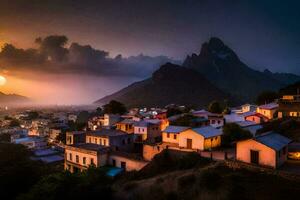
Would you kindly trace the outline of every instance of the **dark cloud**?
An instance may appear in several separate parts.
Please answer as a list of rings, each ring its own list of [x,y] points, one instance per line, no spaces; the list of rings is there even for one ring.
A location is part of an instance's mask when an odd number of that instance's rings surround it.
[[[99,75],[124,76],[130,76],[143,77],[148,76],[161,65],[167,62],[177,62],[165,56],[160,56],[152,57],[141,54],[137,56],[131,56],[127,58],[123,58],[121,54],[113,58],[109,56],[109,52],[102,50],[95,49],[89,45],[81,45],[74,42],[67,48],[68,39],[66,36],[56,35],[52,35],[44,38],[39,37],[34,41],[38,45],[36,49],[21,49],[17,48],[11,44],[5,44],[0,53],[0,68],[10,71],[27,70],[25,71],[37,70],[41,72],[54,73],[84,74]]]

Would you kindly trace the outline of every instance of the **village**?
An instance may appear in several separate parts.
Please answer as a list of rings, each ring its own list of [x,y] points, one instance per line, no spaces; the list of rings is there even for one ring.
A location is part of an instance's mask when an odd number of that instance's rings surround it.
[[[33,152],[32,159],[41,161],[47,164],[53,164],[63,165],[64,170],[74,173],[83,171],[91,167],[105,167],[108,175],[113,177],[126,171],[138,171],[145,167],[156,155],[164,151],[196,153],[205,158],[217,161],[223,161],[227,160],[247,164],[252,166],[270,169],[300,173],[300,144],[296,137],[290,138],[274,129],[267,126],[274,121],[289,119],[299,121],[300,115],[300,95],[285,95],[273,102],[260,105],[247,104],[231,108],[226,108],[226,112],[212,113],[218,106],[215,101],[207,109],[197,110],[189,109],[184,106],[171,104],[163,108],[134,108],[126,111],[121,103],[113,101],[104,106],[91,114],[85,111],[70,109],[65,110],[21,111],[12,112],[1,119],[1,137],[12,143],[24,145]]]

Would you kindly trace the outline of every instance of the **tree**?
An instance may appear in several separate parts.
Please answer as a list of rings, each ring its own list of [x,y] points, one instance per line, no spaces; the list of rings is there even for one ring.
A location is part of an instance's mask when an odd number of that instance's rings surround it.
[[[274,102],[274,100],[279,98],[279,94],[275,92],[271,91],[266,91],[261,93],[257,96],[256,103],[258,105],[260,105],[269,103]]]
[[[125,105],[120,102],[113,100],[112,99],[109,103],[103,106],[104,112],[104,113],[111,114],[122,114],[126,113],[127,109],[126,109]]]
[[[11,141],[10,134],[6,133],[2,133],[2,135],[0,132],[0,142],[10,142]]]
[[[223,110],[223,107],[218,101],[214,101],[210,103],[208,107],[208,111],[212,113],[216,113],[221,114]]]
[[[42,200],[65,199],[79,200],[82,199],[112,199],[112,188],[111,190],[112,179],[106,176],[105,172],[103,169],[91,167],[87,170],[81,173],[76,173],[72,174],[68,172],[63,172],[50,175],[42,179],[36,184],[32,187],[30,191],[23,195],[22,195],[17,199],[22,200],[37,200],[44,199]]]
[[[50,173],[54,173],[52,172],[56,171],[49,166],[47,166],[40,162],[36,161],[30,160],[31,152],[24,146],[19,144],[3,143],[0,142],[0,189],[1,199],[10,200],[15,199],[17,195],[18,195],[27,191],[44,175]],[[14,192],[8,192],[12,190]]]
[[[222,113],[226,115],[227,114],[231,114],[231,111],[229,107],[226,107],[223,111]]]
[[[12,119],[10,122],[9,126],[11,127],[15,127],[20,126],[20,122],[16,119]]]
[[[227,123],[229,124],[225,124],[223,128],[222,145],[227,146],[231,145],[231,143],[237,141],[245,139],[252,138],[253,137],[251,133],[250,132],[243,129],[237,124],[233,123]]]

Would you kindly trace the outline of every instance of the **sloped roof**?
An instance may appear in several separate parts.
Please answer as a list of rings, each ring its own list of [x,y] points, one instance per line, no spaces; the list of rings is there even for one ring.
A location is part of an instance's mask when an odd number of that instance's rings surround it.
[[[241,127],[246,127],[250,126],[257,125],[257,123],[252,121],[240,121],[235,123],[237,124]]]
[[[262,135],[256,137],[253,139],[277,151],[288,145],[291,141],[290,139],[275,132],[269,132]]]
[[[278,107],[278,104],[276,103],[268,103],[270,104],[260,105],[259,108],[262,109],[274,109]]]
[[[179,133],[186,130],[190,128],[191,127],[179,126],[171,126],[173,125],[166,127],[166,130],[165,128],[164,132],[169,133]]]
[[[222,135],[222,131],[223,130],[219,129],[209,126],[204,126],[206,127],[195,128],[191,129],[195,132],[201,135],[205,138],[208,138],[217,136]]]

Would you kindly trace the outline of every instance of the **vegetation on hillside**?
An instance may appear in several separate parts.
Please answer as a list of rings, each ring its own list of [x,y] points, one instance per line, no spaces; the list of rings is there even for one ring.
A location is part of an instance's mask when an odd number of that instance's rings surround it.
[[[121,115],[125,113],[126,113],[127,110],[124,104],[120,102],[113,100],[112,99],[109,103],[104,105],[103,107],[104,113],[111,114],[121,114]]]
[[[238,124],[232,123],[228,123],[223,126],[222,144],[224,146],[229,146],[234,142],[245,139],[252,138],[253,136],[250,132],[241,128]]]

